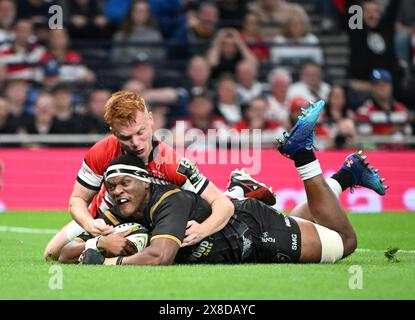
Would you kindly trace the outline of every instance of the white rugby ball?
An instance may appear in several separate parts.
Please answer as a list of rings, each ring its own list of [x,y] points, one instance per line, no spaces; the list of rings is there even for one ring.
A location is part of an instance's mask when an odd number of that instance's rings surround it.
[[[118,233],[123,232],[127,230],[132,229],[132,232],[125,238],[131,241],[136,247],[138,252],[140,252],[144,250],[148,243],[148,237],[149,231],[145,227],[138,223],[124,223],[114,227],[114,233]]]

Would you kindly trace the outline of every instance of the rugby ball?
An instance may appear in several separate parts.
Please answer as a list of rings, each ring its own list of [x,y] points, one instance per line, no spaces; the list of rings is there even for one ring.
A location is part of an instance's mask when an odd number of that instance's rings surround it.
[[[144,250],[148,243],[148,240],[149,230],[145,228],[145,227],[138,223],[124,223],[114,227],[114,233],[118,233],[123,232],[127,230],[132,229],[132,232],[125,238],[131,241],[136,247],[138,252],[140,252]]]

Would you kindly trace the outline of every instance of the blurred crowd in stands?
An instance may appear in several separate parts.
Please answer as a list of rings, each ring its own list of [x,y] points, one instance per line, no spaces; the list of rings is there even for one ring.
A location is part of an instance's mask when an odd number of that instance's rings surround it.
[[[393,144],[379,144],[378,147],[401,149],[409,146],[399,141],[414,134],[415,83],[415,0],[367,0],[363,1],[335,0],[288,1],[282,0],[219,0],[215,1],[169,0],[0,0],[0,134],[49,134],[108,133],[108,128],[103,119],[104,106],[113,91],[123,89],[133,91],[144,96],[154,115],[155,129],[164,128],[187,131],[196,128],[205,134],[210,129],[261,129],[264,136],[273,137],[292,127],[301,111],[311,102],[322,98],[328,103],[316,132],[317,136],[325,139],[324,148],[354,148],[362,136],[384,135],[397,138]],[[325,52],[320,36],[347,34],[349,53],[346,81],[335,81],[326,72]],[[49,29],[49,7],[59,4],[63,13],[63,28]],[[349,7],[356,4],[363,9],[362,28],[351,28]],[[311,2],[318,11],[318,21],[312,19],[307,9]],[[175,123],[182,119],[179,129]]]

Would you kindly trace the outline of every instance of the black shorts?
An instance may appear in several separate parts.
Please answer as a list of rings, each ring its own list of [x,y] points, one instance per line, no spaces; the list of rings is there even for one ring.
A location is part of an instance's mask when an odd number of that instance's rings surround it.
[[[241,218],[246,221],[251,231],[251,236],[255,239],[254,256],[254,261],[265,263],[291,263],[298,262],[301,254],[301,234],[298,224],[295,219],[289,217],[266,205],[261,202],[254,199],[247,199],[235,207],[238,213],[243,213],[244,218]]]

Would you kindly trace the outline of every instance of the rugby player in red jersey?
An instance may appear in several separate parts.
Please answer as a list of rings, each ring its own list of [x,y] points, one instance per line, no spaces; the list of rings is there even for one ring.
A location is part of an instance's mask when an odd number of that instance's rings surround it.
[[[135,155],[143,161],[153,180],[159,183],[172,183],[199,195],[211,205],[213,214],[201,224],[194,221],[189,221],[183,245],[191,245],[212,234],[222,229],[227,223],[234,211],[233,205],[229,198],[220,192],[218,188],[203,175],[193,163],[179,155],[173,148],[154,137],[152,129],[153,121],[152,114],[147,109],[144,99],[137,94],[126,91],[120,91],[113,94],[106,104],[105,120],[110,125],[112,134],[98,142],[87,152],[73,189],[69,202],[69,210],[74,220],[65,226],[48,244],[44,253],[44,258],[56,260],[63,246],[80,234],[85,231],[94,236],[105,235],[113,232],[113,228],[105,223],[103,219],[93,219],[113,206],[113,202],[103,185],[103,175],[106,168],[113,159],[125,153]],[[271,191],[248,176],[248,182],[244,184],[245,196],[252,196],[264,201],[271,205],[275,203],[275,198]],[[249,183],[257,184],[254,192],[245,186]]]

